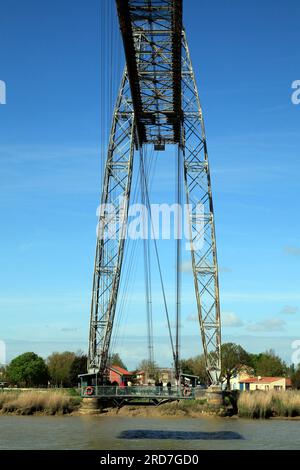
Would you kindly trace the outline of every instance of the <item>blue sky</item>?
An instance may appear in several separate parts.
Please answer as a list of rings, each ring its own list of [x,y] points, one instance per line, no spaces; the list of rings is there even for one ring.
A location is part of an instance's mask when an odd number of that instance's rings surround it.
[[[86,349],[95,243],[96,215],[101,183],[101,152],[105,144],[100,131],[103,114],[101,87],[101,41],[104,35],[101,25],[99,0],[44,0],[3,0],[1,4],[0,33],[0,78],[7,84],[7,105],[0,105],[0,185],[1,189],[0,276],[0,339],[6,340],[9,358],[25,350],[34,350],[45,356],[53,350]],[[300,107],[291,103],[292,82],[300,78],[299,22],[300,4],[295,0],[229,1],[185,0],[185,23],[205,119],[212,176],[216,218],[224,341],[235,340],[254,353],[272,347],[290,363],[292,339],[300,339],[300,289],[299,189]],[[146,355],[145,336],[144,290],[135,251],[136,264],[121,321],[116,346],[130,367]],[[187,270],[183,274],[184,292],[182,314],[182,355],[187,356],[202,352],[197,331],[191,274]],[[170,360],[160,294],[154,281],[155,321],[160,362],[168,365]],[[153,188],[155,200],[167,198],[168,182],[171,176],[168,162],[161,160]],[[165,242],[160,242],[169,302],[172,309],[173,283],[172,261]],[[120,61],[116,58],[113,92],[121,71]]]

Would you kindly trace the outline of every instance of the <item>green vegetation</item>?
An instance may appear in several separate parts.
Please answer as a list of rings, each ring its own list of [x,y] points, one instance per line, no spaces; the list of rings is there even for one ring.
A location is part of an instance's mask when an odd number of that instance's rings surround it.
[[[51,383],[56,386],[64,387],[68,387],[71,385],[70,380],[70,376],[71,368],[76,356],[73,352],[66,351],[62,353],[55,352],[50,355],[47,360],[47,364],[49,372],[51,379]]]
[[[123,361],[118,353],[115,353],[111,355],[109,359],[109,363],[112,365],[118,366],[126,370],[127,370],[127,368]]]
[[[233,343],[224,343],[221,348],[222,362],[222,375],[227,385],[227,389],[230,390],[230,380],[241,367],[248,366],[255,376],[287,376],[289,371],[285,363],[272,350],[257,354],[251,354],[244,350],[240,345]],[[181,368],[184,373],[198,376],[201,383],[208,383],[205,364],[204,356],[200,355],[192,358],[181,360]],[[300,389],[300,371],[297,376],[295,373],[294,382]]]
[[[0,382],[7,382],[11,385],[15,385],[19,387],[43,387],[47,386],[56,387],[78,387],[78,375],[86,372],[87,368],[87,356],[80,352],[76,354],[72,352],[66,352],[62,353],[54,352],[46,361],[31,351],[14,358],[8,367],[0,369]]]
[[[41,386],[46,385],[49,379],[49,375],[47,367],[43,359],[32,352],[28,352],[19,356],[12,361],[9,366],[7,370],[7,375],[11,383],[20,385],[28,387]]]
[[[75,356],[75,357],[71,365],[69,375],[69,381],[72,387],[77,387],[79,381],[78,376],[81,374],[85,374],[87,371],[87,356],[80,352]]]
[[[238,368],[245,365],[249,365],[250,361],[249,355],[241,346],[234,343],[224,343],[221,348],[222,366],[222,374],[227,384],[227,389],[230,390],[230,380],[236,372]]]
[[[62,353],[54,352],[45,360],[32,352],[25,353],[17,357],[6,368],[0,367],[0,382],[6,382],[11,386],[32,388],[45,387],[76,388],[78,384],[78,375],[86,373],[87,367],[87,356],[80,352],[75,353],[67,351]],[[240,345],[232,343],[224,343],[221,348],[222,358],[222,373],[223,379],[229,389],[230,379],[243,368],[248,373],[255,376],[266,376],[291,377],[293,389],[300,389],[300,365],[296,371],[293,365],[289,367],[272,350],[257,354],[251,354],[244,350]],[[197,376],[202,384],[209,384],[203,354],[190,358],[181,360],[181,369],[183,373]],[[159,379],[158,363],[142,360],[136,370],[145,370],[147,379]],[[110,358],[110,362],[126,369],[125,365],[119,354],[115,353]]]
[[[195,375],[199,377],[199,381],[203,384],[207,384],[208,383],[208,379],[206,371],[205,360],[204,356],[203,354],[192,358],[186,359],[181,360],[181,368],[182,372],[186,374]]]
[[[139,364],[137,368],[138,371],[144,371],[149,379],[158,379],[158,366],[156,362],[152,362],[148,360],[142,360]]]
[[[300,416],[300,392],[294,391],[285,391],[281,392],[277,391],[254,391],[252,392],[245,392],[241,393],[238,402],[238,414],[240,417],[257,418],[284,417],[291,417]]]
[[[277,356],[273,350],[269,350],[264,353],[256,354],[249,354],[250,359],[249,366],[250,364],[253,368],[256,376],[271,376],[275,377],[286,376],[287,372],[288,372],[286,364],[283,362],[279,356]]]
[[[291,377],[293,388],[297,389],[298,391],[300,388],[300,364],[298,368],[298,369],[292,373]]]

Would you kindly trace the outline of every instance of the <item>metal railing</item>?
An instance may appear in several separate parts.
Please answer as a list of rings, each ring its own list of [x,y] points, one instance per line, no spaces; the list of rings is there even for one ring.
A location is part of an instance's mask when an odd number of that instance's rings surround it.
[[[194,398],[196,389],[184,387],[170,387],[148,386],[109,386],[88,386],[81,388],[81,395],[84,397],[102,397],[113,398],[117,397],[130,398]]]

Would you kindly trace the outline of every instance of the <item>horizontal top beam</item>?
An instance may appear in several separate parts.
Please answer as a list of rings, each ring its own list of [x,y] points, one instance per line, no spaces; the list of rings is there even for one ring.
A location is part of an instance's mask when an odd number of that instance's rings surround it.
[[[182,110],[181,99],[181,67],[182,21],[182,0],[116,0],[120,26],[123,40],[128,73],[138,136],[138,145],[146,143],[180,143]]]

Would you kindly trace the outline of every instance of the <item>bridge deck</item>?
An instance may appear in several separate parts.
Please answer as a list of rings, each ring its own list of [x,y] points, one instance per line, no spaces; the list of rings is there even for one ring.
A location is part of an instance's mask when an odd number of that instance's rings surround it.
[[[194,399],[196,394],[192,388],[186,389],[174,387],[170,389],[166,387],[138,386],[127,387],[109,386],[96,386],[94,387],[82,387],[81,392],[82,397],[87,398],[89,397],[94,398],[104,398],[137,399],[160,399],[177,400]]]

